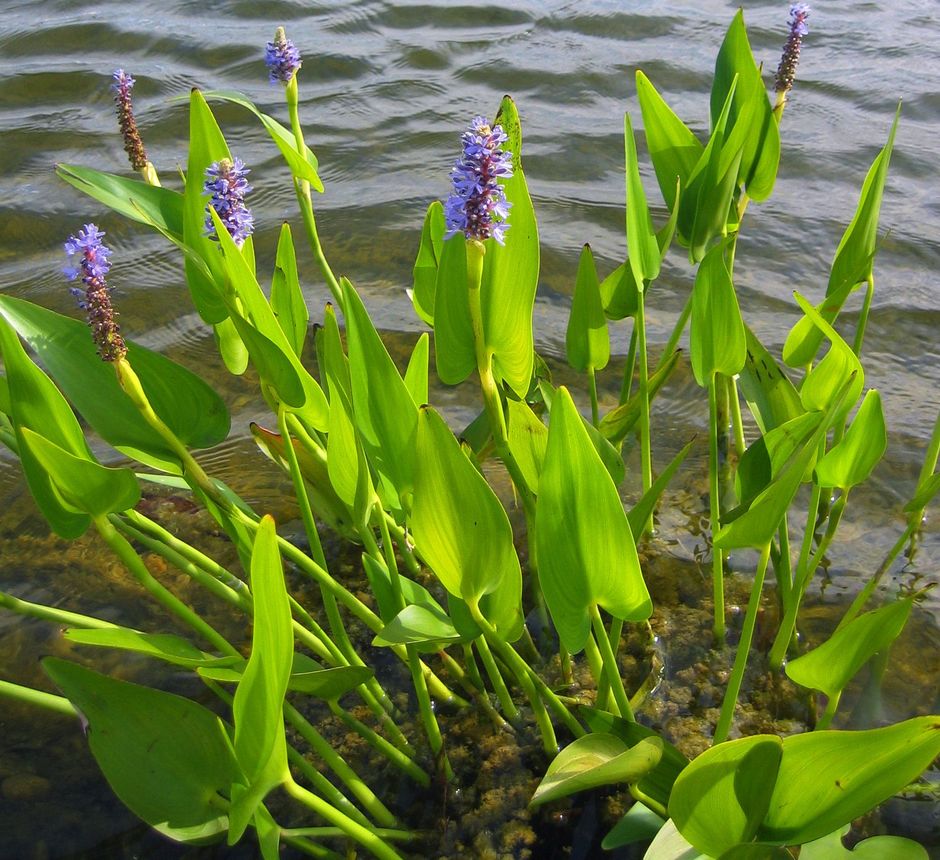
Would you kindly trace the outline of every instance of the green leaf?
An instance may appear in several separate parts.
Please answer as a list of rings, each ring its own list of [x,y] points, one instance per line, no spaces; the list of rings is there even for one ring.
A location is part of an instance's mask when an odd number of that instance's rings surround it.
[[[534,349],[532,318],[539,271],[539,244],[537,224],[522,165],[522,133],[520,120],[514,101],[508,96],[504,96],[494,123],[501,125],[508,138],[506,149],[512,153],[513,174],[502,183],[507,201],[511,204],[510,229],[506,232],[504,245],[488,239],[481,288],[481,297],[484,337],[494,356],[494,372],[521,398],[527,393],[533,373]]]
[[[352,393],[353,420],[369,460],[390,484],[396,497],[386,500],[393,507],[402,509],[402,497],[410,494],[413,481],[415,433],[418,421],[418,411],[409,391],[380,338],[358,294],[348,280],[342,279]]]
[[[293,663],[293,636],[290,607],[285,585],[273,519],[266,515],[261,521],[255,539],[251,562],[251,587],[254,609],[254,623],[250,658],[235,693],[233,705],[235,755],[246,778],[233,782],[229,844],[234,844],[242,835],[259,804],[271,789],[290,778],[283,721],[283,705]]]
[[[413,286],[411,297],[415,310],[421,319],[433,327],[436,285],[443,247],[443,239],[446,228],[443,207],[440,201],[435,200],[428,207],[424,221],[417,255],[413,270]]]
[[[705,149],[694,135],[669,107],[641,70],[636,73],[637,92],[642,114],[648,150],[664,200],[671,211],[679,198],[677,191],[677,176],[683,189],[688,188],[688,182]]]
[[[783,739],[783,755],[769,809],[757,836],[759,840],[787,845],[800,844],[820,838],[850,822],[892,796],[918,777],[940,753],[940,716],[925,716],[883,728],[854,732],[818,731]]]
[[[912,499],[904,507],[904,512],[913,512],[923,510],[933,499],[940,490],[940,471],[928,477],[918,486]]]
[[[800,848],[800,860],[886,860],[928,860],[928,854],[925,848],[912,840],[896,836],[876,836],[860,841],[851,851],[842,844],[842,837],[849,832],[850,827],[846,826],[819,839],[805,844]]]
[[[725,252],[735,239],[731,238],[714,246],[700,263],[693,287],[690,332],[690,358],[696,382],[706,388],[716,372],[731,376],[738,373],[744,365],[747,354],[744,326],[730,273],[725,262]]]
[[[328,415],[328,404],[320,386],[302,364],[281,327],[250,266],[215,212],[211,210],[228,284],[240,302],[240,309],[233,304],[231,321],[244,341],[263,380],[276,390],[279,398],[289,409],[318,430],[326,430]]]
[[[561,641],[571,654],[579,652],[584,646],[590,631],[590,607],[597,604],[615,617],[625,620],[642,620],[649,617],[652,606],[642,575],[631,530],[616,487],[594,446],[567,390],[561,387],[554,398],[544,465],[540,478],[536,522],[535,543],[543,592]]]
[[[745,324],[746,359],[739,376],[739,387],[761,432],[767,432],[804,412],[799,393],[773,357],[749,327]]]
[[[654,839],[665,823],[660,816],[641,803],[636,802],[604,838],[601,845],[603,849],[609,851],[639,842],[648,842]]]
[[[644,856],[644,860],[709,860],[708,856],[700,853],[686,841],[676,828],[675,823],[669,818],[656,836]]]
[[[183,196],[178,192],[141,181],[106,173],[90,168],[77,165],[58,164],[55,171],[58,176],[79,190],[132,220],[152,226],[156,226],[181,241],[183,234]]]
[[[456,439],[441,417],[429,406],[419,411],[415,457],[416,464],[414,501],[410,521],[413,539],[419,553],[450,593],[470,603],[477,603],[483,595],[497,590],[504,578],[521,581],[521,570],[513,544],[511,527],[503,507],[487,482],[463,453]]]
[[[10,398],[9,387],[6,377],[0,373],[0,413],[5,413],[8,417],[12,412],[12,407]]]
[[[75,456],[44,437],[22,426],[19,431],[21,456],[24,447],[29,450],[35,460],[47,473],[52,484],[66,504],[74,509],[96,517],[133,508],[140,499],[140,487],[134,472],[127,468],[109,468],[101,465],[88,456]]]
[[[640,175],[634,134],[629,114],[625,114],[624,121],[625,154],[626,168],[626,234],[628,250],[628,257],[635,284],[644,290],[647,283],[655,280],[659,273],[661,256]]]
[[[618,320],[630,317],[634,317],[637,311],[638,293],[636,282],[629,259],[610,273],[600,284],[599,288],[605,315],[612,320]]]
[[[155,657],[171,664],[191,668],[206,666],[230,665],[238,659],[234,657],[217,657],[200,650],[188,640],[173,634],[155,633],[146,633],[123,627],[101,629],[70,629],[63,632],[64,638],[77,644],[116,648]]]
[[[736,88],[733,84],[727,96],[724,108],[715,124],[709,141],[687,183],[683,184],[684,192],[680,200],[680,209],[677,227],[680,237],[687,236],[690,263],[698,262],[705,256],[713,239],[724,234],[739,170],[743,141],[727,133],[728,118]]]
[[[749,842],[756,836],[770,806],[778,769],[783,755],[783,745],[778,737],[766,735],[756,735],[711,747],[691,762],[677,778],[668,805],[669,815],[684,838],[702,853],[717,857],[742,842]]]
[[[109,443],[126,455],[159,469],[179,472],[178,458],[141,415],[121,388],[112,366],[97,355],[86,324],[10,296],[0,295],[0,314],[36,352],[43,365],[89,424]],[[127,341],[128,361],[134,369],[154,411],[185,446],[193,448],[212,447],[227,438],[231,421],[224,401],[203,379],[162,355]],[[55,441],[42,427],[33,428]]]
[[[639,782],[639,789],[649,797],[666,806],[675,781],[681,771],[689,764],[689,760],[674,746],[649,729],[637,723],[633,723],[599,709],[580,706],[577,714],[582,717],[592,732],[603,732],[614,734],[631,747],[643,740],[654,737],[658,738],[664,746],[660,763]]]
[[[437,372],[442,382],[448,385],[456,385],[464,381],[476,368],[476,357],[473,331],[469,314],[466,239],[462,233],[458,233],[443,243],[437,277],[434,298],[435,355]]]
[[[743,12],[739,9],[730,25],[717,57],[710,101],[712,123],[717,122],[728,94],[737,78],[737,84],[731,106],[728,124],[733,130],[732,134],[741,136],[744,141],[739,174],[750,198],[758,202],[768,198],[773,189],[780,157],[780,141],[778,128],[759,69],[754,59],[744,23]]]
[[[310,671],[296,671],[296,658],[295,669],[291,674],[288,683],[289,690],[327,701],[333,701],[369,680],[375,674],[369,667],[356,665],[322,668]]]
[[[843,439],[828,452],[816,465],[816,478],[820,486],[848,489],[866,480],[883,456],[887,448],[887,433],[880,395],[877,390],[871,389],[867,393],[857,413]]]
[[[42,661],[46,672],[89,722],[88,739],[91,750],[115,794],[138,817],[176,840],[197,842],[226,831],[227,818],[217,805],[218,794],[225,796],[239,771],[222,721],[205,708],[185,698],[127,682],[115,680],[63,660],[48,657]]]
[[[293,175],[299,179],[309,182],[316,191],[323,192],[324,188],[317,173],[318,163],[317,158],[309,147],[305,145],[303,153],[299,153],[294,133],[270,116],[262,112],[245,96],[237,92],[209,90],[204,93],[205,98],[225,101],[240,105],[255,114],[280,151]]]
[[[568,364],[575,370],[583,372],[591,368],[597,370],[604,368],[609,361],[610,347],[607,321],[601,301],[598,278],[590,245],[585,244],[581,253],[566,337],[566,348]]]
[[[530,808],[579,792],[606,785],[625,783],[630,784],[639,782],[643,776],[657,765],[662,755],[662,741],[657,738],[646,738],[629,749],[617,736],[611,734],[593,733],[576,739],[560,751],[552,761],[529,803]]]
[[[398,612],[373,639],[372,644],[378,647],[409,644],[426,646],[423,650],[435,652],[462,638],[445,612],[418,605],[410,605]]]
[[[294,246],[289,225],[284,222],[279,236],[271,292],[271,307],[280,326],[297,356],[301,357],[306,336],[309,314],[300,286]]]
[[[840,694],[855,675],[874,655],[888,648],[903,630],[911,610],[913,597],[897,600],[877,610],[859,615],[817,648],[787,663],[786,672],[790,679],[804,687],[821,691],[831,698]]]
[[[873,262],[877,249],[877,232],[882,198],[900,114],[899,105],[885,145],[874,160],[863,184],[858,205],[854,216],[839,244],[832,265],[826,293],[828,297],[843,288],[861,283],[871,276]]]
[[[404,382],[416,406],[425,405],[429,400],[428,388],[429,384],[429,338],[428,333],[424,332],[419,337],[412,351],[404,377]]]
[[[389,572],[385,566],[369,555],[363,554],[362,559],[364,568],[379,609],[379,615],[386,624],[398,613],[397,598],[391,584]],[[398,582],[406,605],[415,605],[423,607],[433,613],[446,616],[446,612],[425,587],[401,575]]]
[[[7,375],[11,412],[10,416],[17,439],[18,452],[30,491],[39,509],[58,535],[69,540],[84,533],[90,524],[90,516],[77,510],[63,499],[52,481],[51,475],[37,459],[23,439],[23,429],[46,434],[47,439],[76,456],[91,460],[92,456],[77,419],[65,399],[53,383],[29,358],[14,331],[4,320],[0,320],[0,347]]]
[[[694,444],[694,440],[686,444],[657,478],[636,504],[628,512],[628,520],[635,540],[639,539],[651,517],[656,505],[665,489]]]
[[[835,330],[799,293],[795,293],[795,298],[806,315],[831,343],[829,351],[813,368],[804,380],[800,390],[801,401],[806,411],[821,410],[828,410],[837,399],[843,404],[834,420],[840,420],[856,402],[864,387],[864,370],[858,358],[852,349]]]
[[[507,431],[509,448],[516,460],[527,486],[533,493],[537,494],[539,477],[544,459],[548,435],[548,428],[525,401],[519,401],[509,398],[507,402]]]

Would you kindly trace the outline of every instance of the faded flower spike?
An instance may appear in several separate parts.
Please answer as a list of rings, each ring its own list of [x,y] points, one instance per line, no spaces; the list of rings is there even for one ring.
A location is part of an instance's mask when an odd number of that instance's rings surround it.
[[[797,68],[802,40],[809,32],[806,22],[811,9],[807,3],[797,3],[790,6],[790,33],[784,48],[776,74],[775,91],[784,94],[788,93],[793,85]]]
[[[292,41],[286,38],[284,27],[277,27],[274,41],[266,43],[265,60],[269,70],[271,83],[281,82],[288,85],[302,65],[300,53]]]
[[[147,166],[148,160],[136,122],[133,112],[131,93],[135,80],[122,69],[118,69],[113,74],[113,81],[111,88],[114,93],[120,129],[123,137],[125,150],[134,169],[140,171]]]
[[[214,208],[233,240],[240,247],[253,232],[253,215],[245,204],[244,197],[252,189],[245,177],[249,171],[239,158],[233,160],[223,159],[210,165],[206,170],[207,178],[204,185],[204,193],[212,195],[206,210],[206,234],[211,238],[217,240],[216,230],[209,209],[209,205]]]
[[[491,237],[503,245],[505,233],[510,226],[507,222],[510,206],[498,179],[512,177],[512,153],[499,148],[509,139],[500,125],[490,126],[486,118],[477,115],[462,136],[463,152],[451,171],[454,191],[445,203],[446,239],[462,231],[468,239],[482,241]]]
[[[80,276],[85,286],[85,291],[73,287],[72,292],[79,297],[79,304],[86,312],[98,353],[102,360],[110,362],[119,361],[126,356],[127,350],[110,299],[110,289],[104,280],[110,268],[110,249],[101,243],[101,237],[105,234],[90,222],[76,235],[70,236],[64,247],[70,259],[79,254],[78,265],[72,265],[64,271],[72,281]]]

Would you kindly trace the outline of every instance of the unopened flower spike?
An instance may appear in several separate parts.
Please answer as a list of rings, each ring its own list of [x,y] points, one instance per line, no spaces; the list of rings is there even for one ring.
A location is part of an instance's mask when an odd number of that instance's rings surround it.
[[[88,223],[63,245],[72,263],[65,271],[71,281],[80,277],[85,286],[84,291],[73,287],[72,292],[79,297],[79,304],[86,312],[93,339],[102,360],[110,362],[121,361],[126,355],[127,349],[116,320],[117,315],[112,306],[110,298],[110,288],[106,282],[106,276],[110,268],[110,249],[102,243],[101,238],[105,235],[92,223]],[[74,259],[79,258],[76,265]]]
[[[271,83],[290,83],[300,68],[302,63],[300,53],[292,41],[286,38],[284,27],[278,27],[273,41],[267,43],[265,54],[265,62],[269,71]]]
[[[793,86],[803,37],[807,35],[809,31],[806,22],[810,12],[810,6],[805,3],[798,3],[790,5],[790,31],[788,39],[784,47],[776,75],[775,90],[779,95],[783,99]]]
[[[225,158],[211,164],[206,170],[206,179],[203,192],[212,196],[206,208],[206,233],[210,238],[217,240],[216,230],[208,206],[213,207],[235,243],[240,247],[253,232],[253,215],[244,202],[245,195],[252,190],[245,176],[250,171],[238,157],[233,160]]]
[[[505,233],[509,229],[508,218],[511,205],[506,199],[500,180],[513,176],[512,153],[500,148],[509,139],[500,125],[491,126],[485,117],[476,116],[462,136],[463,152],[452,169],[453,193],[445,203],[446,239],[461,231],[469,239],[480,241],[491,238],[503,245]]]
[[[146,153],[133,111],[131,92],[136,80],[120,68],[113,73],[113,81],[111,88],[114,94],[120,128],[124,143],[124,147],[132,167],[141,173],[148,184],[160,185],[154,166],[148,161]]]

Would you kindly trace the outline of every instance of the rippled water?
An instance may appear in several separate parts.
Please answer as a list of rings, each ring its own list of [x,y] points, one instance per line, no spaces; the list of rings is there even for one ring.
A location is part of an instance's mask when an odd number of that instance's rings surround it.
[[[504,92],[515,97],[524,124],[526,168],[543,239],[543,265],[536,312],[538,350],[563,364],[564,331],[579,249],[590,241],[605,274],[624,257],[622,112],[628,109],[640,125],[633,73],[640,67],[701,137],[707,132],[707,96],[716,49],[738,2],[619,2],[352,2],[97,2],[4,0],[0,10],[0,289],[66,313],[76,313],[62,276],[62,240],[90,219],[107,229],[125,334],[217,378],[233,411],[234,439],[208,457],[214,472],[236,483],[244,480],[247,422],[265,413],[249,388],[220,373],[211,338],[190,308],[178,254],[157,237],[108,213],[54,177],[55,162],[79,163],[129,175],[116,129],[108,86],[110,73],[120,65],[136,76],[135,105],[149,154],[168,185],[184,157],[190,87],[239,89],[286,122],[280,88],[268,85],[260,52],[281,23],[303,52],[301,107],[309,141],[319,156],[326,193],[317,201],[321,233],[334,269],[351,277],[391,339],[410,342],[420,328],[405,296],[423,212],[430,200],[444,196],[459,133],[471,115],[494,111]],[[935,166],[940,158],[940,8],[935,0],[860,2],[817,2],[790,104],[784,118],[781,170],[773,199],[749,210],[736,262],[737,287],[747,319],[775,352],[796,317],[791,291],[821,297],[835,247],[853,211],[867,166],[885,140],[898,100],[903,100],[902,118],[883,207],[876,295],[865,346],[868,384],[882,389],[892,440],[888,463],[854,497],[855,510],[829,571],[840,589],[838,574],[869,571],[902,528],[900,509],[909,493],[940,401],[937,331],[940,260],[940,213]],[[269,272],[279,224],[296,218],[292,191],[278,155],[245,112],[223,105],[216,111],[234,153],[251,165],[259,270]],[[656,432],[674,448],[705,427],[704,397],[682,372],[655,406]],[[690,287],[690,268],[675,252],[649,300],[652,345],[663,344]],[[787,9],[784,2],[744,2],[753,51],[771,75],[785,37]],[[0,452],[0,500],[6,509],[0,543],[13,540],[17,528],[39,529],[15,465]],[[940,537],[929,523],[916,570],[936,576]],[[302,253],[311,308],[321,305],[329,295]],[[22,577],[15,559],[0,568],[0,588],[13,590]],[[468,393],[439,392],[454,413],[469,411]],[[41,599],[73,600],[46,582],[34,586]],[[278,490],[263,482],[245,493],[269,501]],[[600,383],[607,405],[616,401],[615,374]],[[626,329],[615,329],[615,349],[625,353]],[[651,170],[644,171],[651,199],[659,199]]]

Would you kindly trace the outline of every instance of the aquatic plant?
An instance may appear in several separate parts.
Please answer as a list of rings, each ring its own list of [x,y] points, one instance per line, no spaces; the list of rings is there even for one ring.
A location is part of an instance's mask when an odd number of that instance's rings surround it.
[[[589,244],[581,252],[566,339],[567,362],[587,379],[592,415],[583,417],[568,386],[556,386],[533,346],[532,319],[540,256],[537,223],[523,168],[521,119],[512,98],[504,97],[492,123],[478,115],[463,134],[449,199],[429,204],[420,238],[410,299],[434,335],[437,377],[447,386],[478,379],[481,413],[458,437],[429,402],[429,332],[420,335],[402,374],[349,278],[335,276],[320,243],[312,192],[324,189],[299,119],[298,50],[280,27],[265,54],[272,81],[284,83],[289,128],[232,92],[191,92],[189,154],[182,190],[161,187],[151,165],[137,181],[72,164],[58,167],[61,178],[179,247],[193,303],[233,374],[253,367],[276,428],[251,427],[255,442],[288,476],[305,533],[290,541],[271,519],[205,471],[192,452],[222,443],[231,431],[225,404],[198,374],[121,338],[105,283],[112,255],[91,223],[66,242],[93,327],[29,303],[0,294],[0,440],[18,456],[37,505],[57,535],[73,539],[93,527],[143,588],[187,634],[138,631],[120,623],[0,595],[0,606],[64,625],[69,642],[143,654],[194,674],[215,699],[215,708],[50,657],[42,665],[64,697],[0,681],[0,694],[85,720],[95,758],[119,798],[145,822],[178,842],[239,841],[251,828],[264,858],[276,858],[282,843],[327,859],[351,843],[384,860],[423,853],[423,835],[390,806],[385,775],[367,775],[323,734],[309,706],[314,699],[388,767],[428,792],[456,781],[443,712],[453,708],[518,737],[537,730],[545,768],[531,807],[606,785],[624,786],[634,804],[604,843],[612,848],[646,835],[648,860],[706,857],[788,857],[792,845],[822,857],[850,822],[915,781],[940,752],[940,715],[854,732],[829,730],[849,681],[900,635],[919,593],[863,612],[880,578],[916,533],[924,509],[939,492],[940,418],[909,506],[907,527],[826,643],[804,653],[796,635],[803,596],[837,535],[851,490],[869,477],[888,445],[880,394],[866,387],[862,348],[873,291],[879,212],[898,121],[871,166],[818,306],[796,293],[801,316],[777,361],[746,324],[735,286],[735,257],[748,206],[771,196],[780,158],[780,124],[809,10],[795,5],[773,106],[738,11],[719,49],[710,99],[710,135],[701,142],[640,71],[637,89],[648,148],[667,214],[657,229],[643,186],[632,119],[625,115],[625,256],[602,280]],[[759,558],[711,746],[691,762],[665,736],[644,725],[644,707],[656,674],[637,679],[621,671],[625,634],[648,637],[653,605],[637,546],[649,540],[659,499],[694,443],[654,474],[654,405],[680,361],[676,346],[688,328],[690,372],[708,395],[711,565],[716,649],[725,643],[725,551],[755,549]],[[309,321],[291,227],[282,226],[268,294],[256,268],[245,166],[230,151],[208,101],[240,105],[258,118],[290,170],[304,230],[321,277],[333,296],[315,331],[316,374],[305,360]],[[767,574],[772,569],[781,618],[767,660],[774,671],[827,699],[814,731],[731,738]],[[143,485],[186,491],[234,545],[241,568],[229,569],[153,518],[140,503]],[[646,342],[645,303],[674,242],[687,250],[690,294],[660,359],[652,364]],[[234,643],[152,574],[135,544],[182,572],[251,627]],[[610,362],[609,324],[629,318],[631,340],[618,406],[601,415],[596,378]],[[340,578],[320,540],[325,527],[361,547],[363,587]],[[525,524],[528,553],[516,549],[520,532],[480,467],[490,458],[506,469]],[[640,440],[641,496],[625,509],[623,444],[634,435]],[[78,415],[100,438],[149,471],[105,467],[94,457]],[[409,680],[418,717],[413,720],[386,687],[397,663]],[[854,330],[836,318],[862,284],[866,289]],[[296,807],[289,814],[267,804],[278,787]],[[119,103],[130,114],[130,77],[121,72]],[[799,550],[790,546],[790,523],[805,520]],[[592,689],[579,695],[572,684],[576,671]],[[744,427],[742,396],[757,429]]]

